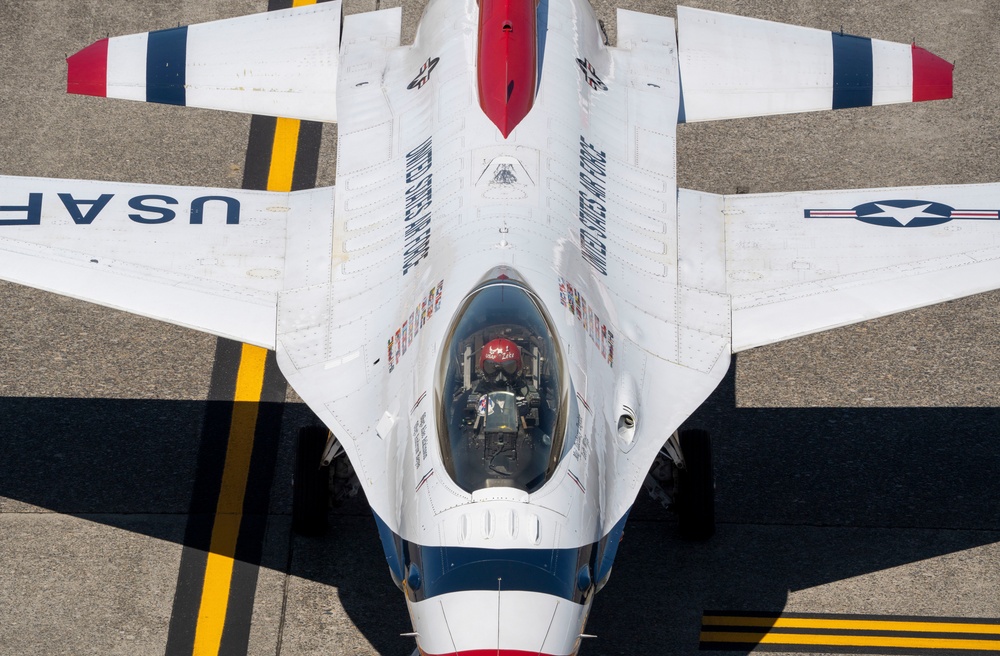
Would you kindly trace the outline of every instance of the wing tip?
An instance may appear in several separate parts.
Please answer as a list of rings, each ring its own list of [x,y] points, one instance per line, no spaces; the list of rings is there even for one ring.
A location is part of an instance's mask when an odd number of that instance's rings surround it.
[[[108,43],[109,39],[105,38],[94,43],[67,58],[67,93],[105,97],[107,96],[107,71]]]
[[[948,99],[953,98],[953,64],[934,54],[913,44],[912,49],[913,83],[913,102]]]

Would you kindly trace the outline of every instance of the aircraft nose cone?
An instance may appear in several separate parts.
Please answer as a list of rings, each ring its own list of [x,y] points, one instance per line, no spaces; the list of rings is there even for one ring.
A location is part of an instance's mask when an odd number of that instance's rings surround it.
[[[420,602],[410,603],[410,612],[417,637],[419,652],[425,656],[565,656],[578,652],[579,640],[590,604],[580,604],[547,594],[519,591],[464,591],[437,596]]]

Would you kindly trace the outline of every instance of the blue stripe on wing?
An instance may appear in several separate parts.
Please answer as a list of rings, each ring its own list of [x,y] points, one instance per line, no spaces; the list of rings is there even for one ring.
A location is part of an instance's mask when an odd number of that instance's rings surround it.
[[[873,97],[873,59],[871,39],[862,37],[836,33],[832,33],[833,55],[833,96],[832,109],[872,106]]]
[[[186,104],[185,86],[186,82],[186,62],[187,26],[150,32],[148,38],[146,70],[146,101],[182,106]]]

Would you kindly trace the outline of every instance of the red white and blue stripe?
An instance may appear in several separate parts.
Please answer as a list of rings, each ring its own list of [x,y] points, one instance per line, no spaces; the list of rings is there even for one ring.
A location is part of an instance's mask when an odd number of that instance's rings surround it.
[[[956,219],[973,220],[1000,220],[1000,210],[974,209],[957,209],[940,202],[910,199],[892,199],[863,203],[852,208],[818,209],[803,209],[805,219],[854,219],[868,224],[886,227],[898,227],[915,228],[936,226]]]
[[[102,39],[69,58],[67,91],[71,93],[128,99],[185,106],[187,40],[188,26],[176,28],[120,37]]]
[[[339,56],[340,1],[162,30],[102,39],[68,58],[67,89],[69,93],[324,121],[336,121],[336,85]]]
[[[678,7],[679,60],[683,83],[679,121],[686,122],[846,108],[952,98],[952,64],[920,47],[839,33],[683,7]]]

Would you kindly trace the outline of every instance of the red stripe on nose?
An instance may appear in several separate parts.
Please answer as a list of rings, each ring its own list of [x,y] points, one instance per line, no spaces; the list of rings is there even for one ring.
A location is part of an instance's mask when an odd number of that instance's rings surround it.
[[[481,108],[506,138],[531,109],[535,97],[537,57],[537,42],[535,0],[479,0],[480,9],[477,69],[479,99]]]

